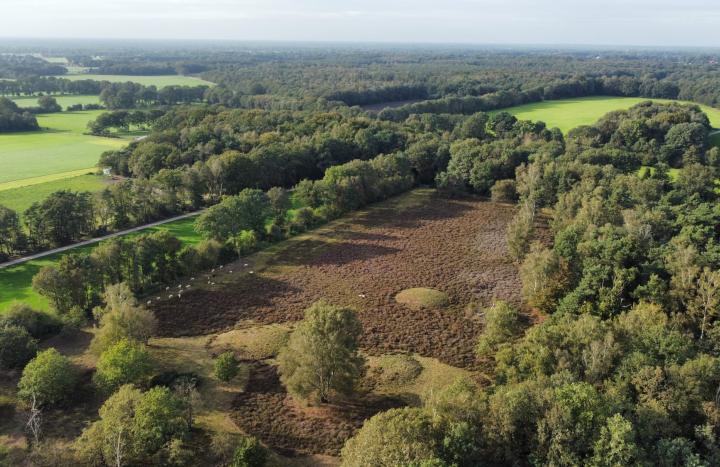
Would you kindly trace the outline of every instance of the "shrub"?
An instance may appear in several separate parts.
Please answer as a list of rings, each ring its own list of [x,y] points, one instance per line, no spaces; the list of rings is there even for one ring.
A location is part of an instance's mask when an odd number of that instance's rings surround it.
[[[517,333],[519,328],[518,323],[519,314],[516,309],[506,302],[502,301],[498,301],[494,306],[486,311],[486,315],[487,322],[485,331],[481,337],[478,345],[477,352],[482,355],[492,355],[498,348],[501,344],[508,343]]]
[[[218,357],[215,362],[215,375],[220,381],[228,382],[237,376],[239,372],[239,363],[232,351],[228,351]]]
[[[96,374],[93,379],[99,390],[104,393],[110,393],[125,384],[132,384],[138,386],[143,386],[151,376],[154,366],[154,361],[149,353],[142,344],[126,339],[122,339],[103,353],[100,357]]]
[[[303,207],[295,210],[291,224],[292,231],[301,232],[313,225],[315,217],[313,209],[309,207]]]
[[[38,350],[37,341],[23,328],[16,326],[5,326],[0,328],[0,370],[7,370],[22,367],[31,360]]]
[[[56,349],[51,348],[43,352],[38,352],[36,357],[28,363],[23,372],[22,377],[18,384],[18,397],[29,404],[34,396],[39,404],[58,404],[66,401],[76,384],[76,379],[67,358],[59,353]]]
[[[267,450],[254,438],[248,437],[242,437],[237,447],[234,452],[233,457],[230,463],[230,467],[261,467],[266,464],[268,456]]]
[[[461,178],[454,174],[450,174],[446,172],[441,172],[435,178],[437,194],[444,198],[458,198],[464,196],[466,193],[466,188],[465,184]]]
[[[11,326],[16,326],[24,328],[30,335],[36,339],[59,332],[61,327],[61,321],[55,316],[33,308],[28,304],[18,301],[14,301],[0,316],[0,327]]]
[[[515,202],[518,198],[515,180],[509,179],[496,181],[491,190],[491,197],[493,202]]]

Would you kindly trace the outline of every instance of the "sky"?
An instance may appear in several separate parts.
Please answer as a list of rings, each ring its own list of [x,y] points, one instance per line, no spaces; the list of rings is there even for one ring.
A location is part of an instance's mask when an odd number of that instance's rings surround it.
[[[660,46],[697,46],[720,47],[720,0],[422,0],[59,0],[0,0],[0,11],[4,19],[0,32],[3,37],[171,39],[378,42],[512,44],[590,44]]]

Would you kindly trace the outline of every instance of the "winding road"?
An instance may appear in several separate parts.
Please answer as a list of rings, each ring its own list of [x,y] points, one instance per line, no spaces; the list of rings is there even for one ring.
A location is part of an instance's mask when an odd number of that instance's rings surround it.
[[[2,268],[18,264],[75,248],[100,242],[107,239],[118,236],[157,226],[178,220],[198,215],[204,213],[206,209],[201,210],[148,224],[110,234],[105,236],[96,238],[39,253],[3,263],[0,263],[0,268]]]

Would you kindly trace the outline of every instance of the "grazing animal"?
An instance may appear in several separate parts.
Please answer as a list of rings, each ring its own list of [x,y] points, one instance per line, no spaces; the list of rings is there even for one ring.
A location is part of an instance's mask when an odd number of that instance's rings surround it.
[[[172,293],[171,296],[170,294],[168,298],[172,298],[173,297]]]
[[[255,272],[251,271],[250,270],[250,274],[253,274]]]
[[[157,300],[160,300],[161,298],[162,297],[157,297]]]
[[[187,284],[186,289],[191,287],[189,286],[191,285],[188,285]]]
[[[149,301],[148,300],[147,305],[149,305],[153,302],[151,301]]]
[[[222,269],[224,266],[222,265],[218,268]]]
[[[230,270],[229,273],[232,273],[234,271]]]
[[[244,267],[248,267],[248,264],[244,264]]]
[[[169,290],[169,287],[166,287],[166,290]]]
[[[194,281],[195,278],[193,278],[195,277],[191,278],[191,281]]]
[[[358,295],[359,297],[364,298],[366,297],[365,294],[362,294]]]
[[[210,280],[209,282],[208,280],[208,284],[211,284]]]
[[[212,281],[212,285],[215,285],[214,281],[213,283]]]
[[[215,271],[215,269],[212,269],[211,272],[214,273]]]
[[[182,285],[179,285],[178,288],[182,288]]]

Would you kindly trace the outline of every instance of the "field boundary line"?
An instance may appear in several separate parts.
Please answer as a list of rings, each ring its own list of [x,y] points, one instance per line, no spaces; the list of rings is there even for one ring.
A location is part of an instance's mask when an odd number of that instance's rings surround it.
[[[62,247],[9,261],[4,263],[0,263],[0,269],[36,259],[46,256],[99,242],[111,238],[135,232],[167,223],[198,215],[204,213],[207,209],[204,209],[193,212],[144,225],[96,238],[76,243]]]

